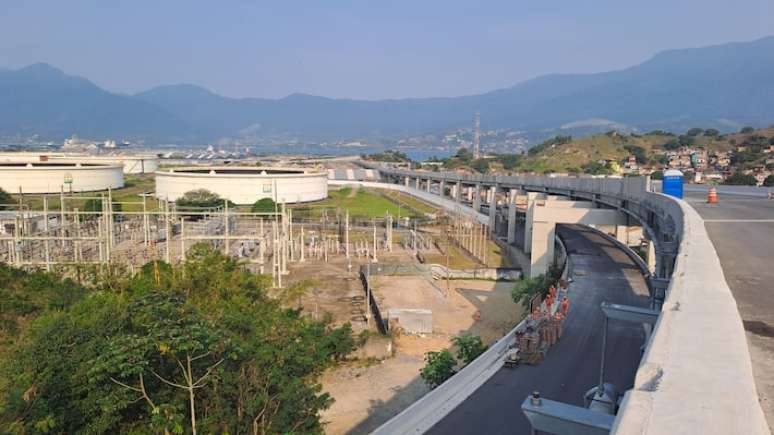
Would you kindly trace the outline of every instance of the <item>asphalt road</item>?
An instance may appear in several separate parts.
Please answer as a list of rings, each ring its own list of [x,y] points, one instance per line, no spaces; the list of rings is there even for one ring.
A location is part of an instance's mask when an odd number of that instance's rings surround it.
[[[718,254],[726,280],[734,296],[747,333],[755,380],[760,401],[770,427],[774,428],[774,201],[759,197],[733,195],[720,192],[718,205],[706,204],[706,188],[698,192],[686,191],[686,199],[705,220],[705,226]]]
[[[584,393],[598,382],[601,348],[603,316],[600,307],[602,301],[648,307],[647,286],[639,270],[627,255],[603,237],[583,226],[560,226],[559,231],[566,244],[573,266],[573,282],[570,287],[570,312],[566,320],[562,338],[549,352],[544,362],[536,366],[521,365],[513,369],[501,369],[464,402],[430,430],[430,434],[530,434],[529,424],[520,409],[521,402],[533,391],[537,390],[545,398],[582,406]],[[605,381],[615,383],[622,391],[631,387],[641,354],[640,348],[645,340],[642,326],[610,320],[608,332],[607,364]]]

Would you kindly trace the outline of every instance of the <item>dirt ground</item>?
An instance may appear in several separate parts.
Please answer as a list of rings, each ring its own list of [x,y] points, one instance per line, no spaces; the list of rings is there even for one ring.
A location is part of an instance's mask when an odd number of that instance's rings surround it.
[[[458,280],[451,281],[449,298],[422,278],[415,276],[379,276],[374,279],[377,295],[391,293],[390,297],[383,299],[395,304],[405,304],[400,308],[428,308],[433,310],[434,333],[421,336],[402,335],[395,338],[395,354],[392,358],[370,365],[355,363],[329,371],[323,378],[323,388],[336,400],[332,407],[323,413],[323,419],[328,422],[325,432],[331,435],[368,433],[407,407],[427,392],[427,388],[419,376],[419,371],[424,364],[423,356],[426,352],[449,347],[451,338],[459,333],[467,331],[482,337],[485,343],[490,343],[501,337],[516,324],[521,317],[521,308],[511,301],[510,294],[513,283],[505,282]],[[436,286],[445,291],[445,281],[437,281]],[[477,311],[481,314],[478,322],[475,315]]]

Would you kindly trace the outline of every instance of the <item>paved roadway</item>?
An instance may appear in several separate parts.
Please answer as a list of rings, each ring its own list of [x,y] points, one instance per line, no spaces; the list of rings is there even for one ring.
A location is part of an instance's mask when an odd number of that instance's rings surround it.
[[[584,393],[598,382],[603,320],[600,305],[603,301],[648,307],[647,288],[639,269],[626,254],[605,238],[583,226],[559,226],[559,231],[566,244],[571,260],[574,281],[570,288],[570,312],[565,322],[563,337],[549,352],[544,362],[536,366],[522,365],[513,369],[501,369],[464,402],[430,430],[430,434],[530,434],[530,426],[520,410],[520,403],[534,390],[540,391],[543,397],[582,406]],[[611,320],[609,324],[606,379],[624,390],[631,387],[641,354],[640,348],[645,339],[642,326]]]
[[[686,199],[705,220],[705,226],[718,254],[726,280],[736,300],[747,334],[753,366],[754,375],[760,401],[770,427],[774,428],[774,201],[760,197],[719,193],[718,205],[706,204],[706,186],[697,191],[686,189]]]

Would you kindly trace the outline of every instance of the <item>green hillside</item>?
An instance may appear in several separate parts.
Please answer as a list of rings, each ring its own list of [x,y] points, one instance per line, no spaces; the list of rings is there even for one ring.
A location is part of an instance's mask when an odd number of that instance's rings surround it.
[[[774,128],[769,128],[728,135],[719,135],[713,130],[692,129],[682,135],[677,135],[659,131],[641,135],[612,132],[580,138],[556,137],[534,147],[530,151],[520,162],[517,168],[518,172],[582,172],[587,165],[602,160],[622,161],[631,155],[637,155],[641,163],[656,166],[664,162],[663,155],[665,151],[683,146],[704,147],[709,152],[735,150],[736,146],[756,142],[767,143],[774,138]]]

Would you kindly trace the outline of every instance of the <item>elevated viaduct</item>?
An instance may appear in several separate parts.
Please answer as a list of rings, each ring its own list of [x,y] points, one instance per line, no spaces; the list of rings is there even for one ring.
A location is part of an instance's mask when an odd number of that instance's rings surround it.
[[[653,259],[647,279],[650,296],[657,311],[635,378],[634,387],[626,392],[620,409],[606,430],[602,424],[602,430],[618,434],[730,433],[763,434],[770,433],[758,400],[744,329],[734,298],[727,284],[717,255],[700,216],[684,201],[653,192],[647,178],[608,179],[539,177],[535,176],[481,176],[464,174],[397,170],[379,167],[383,182],[399,186],[403,190],[442,197],[444,202],[468,204],[476,211],[484,212],[492,230],[499,224],[509,226],[515,215],[512,210],[519,196],[535,192],[591,202],[595,208],[613,211],[638,222],[652,244],[649,248]],[[491,366],[498,363],[504,351],[506,336],[479,359],[451,379],[387,423],[376,433],[421,433],[429,429],[427,420],[439,420],[475,391],[482,379],[492,376]],[[514,398],[513,412],[517,412],[521,398]]]

